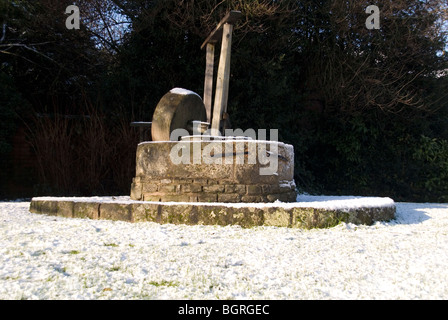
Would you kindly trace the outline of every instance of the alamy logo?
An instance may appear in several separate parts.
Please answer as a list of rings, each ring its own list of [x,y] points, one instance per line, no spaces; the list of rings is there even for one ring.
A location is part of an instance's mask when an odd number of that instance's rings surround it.
[[[80,29],[80,12],[79,8],[75,5],[71,5],[67,7],[65,12],[66,14],[70,14],[71,15],[67,17],[66,22],[66,28],[70,30],[72,29],[76,29],[76,30]]]
[[[365,24],[368,30],[376,29],[380,29],[380,11],[377,5],[369,5],[366,9],[366,13],[371,15],[366,19]],[[80,29],[80,11],[77,5],[69,5],[66,9],[66,13],[71,15],[66,18],[66,28],[71,30],[72,29]]]
[[[246,164],[260,165],[259,172],[260,175],[276,175],[278,170],[279,151],[278,146],[278,129],[269,129],[270,141],[266,140],[267,129],[258,129],[258,138],[255,129],[248,129],[243,132],[242,129],[225,129],[225,136],[217,135],[210,135],[210,129],[202,134],[199,131],[193,130],[193,136],[189,136],[188,130],[182,129],[175,129],[171,134],[170,141],[176,141],[180,138],[183,139],[173,146],[170,152],[170,159],[173,164],[215,164],[219,165]],[[207,142],[207,144],[197,143],[203,141]],[[181,137],[188,138],[185,140]]]
[[[365,25],[366,24],[367,29],[371,30],[374,29],[380,29],[380,11],[377,5],[371,5],[366,8],[366,13],[371,15],[366,19]]]

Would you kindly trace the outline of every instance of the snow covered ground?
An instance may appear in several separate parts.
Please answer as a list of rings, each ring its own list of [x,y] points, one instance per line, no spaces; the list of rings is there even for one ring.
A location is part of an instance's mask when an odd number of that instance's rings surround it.
[[[448,204],[431,204],[397,203],[397,219],[391,222],[365,226],[342,224],[330,229],[302,230],[272,227],[260,227],[245,229],[238,227],[163,225],[152,223],[131,223],[100,220],[70,219],[29,213],[29,202],[0,202],[0,299],[448,299]],[[321,201],[324,199],[307,197],[306,201]]]

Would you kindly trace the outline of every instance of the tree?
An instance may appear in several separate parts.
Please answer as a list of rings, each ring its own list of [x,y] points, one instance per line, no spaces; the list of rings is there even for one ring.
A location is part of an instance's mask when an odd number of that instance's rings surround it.
[[[439,71],[447,68],[447,57],[440,54],[445,49],[446,39],[442,23],[446,13],[439,1],[398,1],[385,1],[380,4],[381,16],[381,30],[368,30],[364,23],[367,15],[363,10],[372,2],[346,1],[321,2],[313,7],[309,1],[303,4],[302,10],[308,14],[300,15],[298,32],[303,36],[299,57],[308,63],[302,75],[301,89],[310,97],[306,100],[317,99],[320,103],[320,115],[314,126],[316,139],[309,145],[307,166],[325,192],[388,195],[403,199],[410,197],[421,200],[440,199],[444,189],[433,190],[431,195],[417,187],[419,181],[429,181],[421,167],[426,165],[414,154],[426,149],[422,135],[442,140],[432,146],[443,146],[448,136],[439,129],[446,124],[447,97],[447,77],[438,77]],[[434,163],[430,165],[439,168],[444,165]]]
[[[443,12],[439,1],[417,1],[413,0],[385,1],[380,4],[381,18],[381,30],[368,30],[364,23],[367,15],[364,11],[370,1],[338,0],[340,1],[322,1],[321,5],[309,10],[303,23],[309,35],[304,58],[310,61],[306,74],[308,90],[318,90],[329,109],[336,108],[340,111],[351,113],[373,108],[387,112],[400,112],[418,114],[422,111],[433,111],[440,106],[443,96],[433,100],[427,83],[435,79],[435,72],[447,67],[447,58],[436,54],[443,49],[446,39],[441,29],[441,20]]]
[[[98,54],[94,49],[94,45],[87,30],[82,26],[81,30],[68,30],[65,25],[66,18],[65,9],[71,2],[67,0],[13,1],[1,0],[4,14],[2,18],[4,27],[3,40],[0,44],[0,55],[3,61],[1,70],[13,76],[15,83],[18,88],[37,110],[43,110],[56,104],[68,106],[75,109],[83,90],[91,85],[94,78],[99,73]]]
[[[35,110],[59,109],[69,113],[88,109],[106,111],[108,124],[116,128],[122,119],[150,120],[160,98],[173,87],[184,87],[202,95],[206,53],[200,50],[201,44],[228,10],[240,10],[244,16],[235,27],[232,54],[229,105],[228,109],[234,128],[280,128],[280,140],[294,145],[296,152],[296,178],[299,185],[307,191],[318,190],[329,193],[395,194],[402,198],[424,193],[423,186],[431,186],[437,199],[444,191],[445,178],[435,179],[424,177],[446,168],[442,160],[446,151],[448,112],[448,79],[442,72],[448,69],[446,26],[447,5],[435,0],[389,0],[378,3],[381,21],[379,30],[366,28],[365,21],[369,15],[365,11],[372,1],[338,0],[262,0],[258,1],[244,0],[83,0],[75,2],[81,7],[81,29],[73,32],[65,28],[65,8],[71,1],[42,0],[0,1],[0,46],[2,85],[26,99]],[[429,165],[430,170],[419,170],[420,166],[428,163],[432,153],[437,155]]]

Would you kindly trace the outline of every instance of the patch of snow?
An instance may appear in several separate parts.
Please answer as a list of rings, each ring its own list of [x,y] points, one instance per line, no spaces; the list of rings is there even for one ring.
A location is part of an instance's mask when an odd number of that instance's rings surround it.
[[[448,204],[431,204],[397,203],[397,218],[390,222],[378,222],[371,226],[361,226],[343,223],[333,228],[307,230],[272,227],[259,227],[244,229],[238,226],[209,226],[163,225],[147,222],[137,223],[103,220],[73,219],[29,213],[29,202],[0,202],[0,299],[245,299],[448,299]],[[298,201],[318,203],[358,201],[359,197],[317,197],[299,196]],[[106,201],[119,201],[111,198]]]
[[[171,93],[182,95],[188,95],[193,94],[198,96],[199,98],[200,96],[198,94],[190,90],[182,88],[174,88],[170,90],[170,94]]]

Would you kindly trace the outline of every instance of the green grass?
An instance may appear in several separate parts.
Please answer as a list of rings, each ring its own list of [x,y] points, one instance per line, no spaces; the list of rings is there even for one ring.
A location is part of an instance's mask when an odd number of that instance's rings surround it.
[[[104,246],[113,247],[118,247],[118,245],[114,243],[104,243]]]
[[[173,281],[162,280],[160,281],[150,281],[149,284],[158,287],[164,286],[169,287],[174,287],[179,285],[178,283]]]
[[[109,271],[119,271],[120,269],[120,267],[116,266],[111,267],[113,268],[109,268]]]

